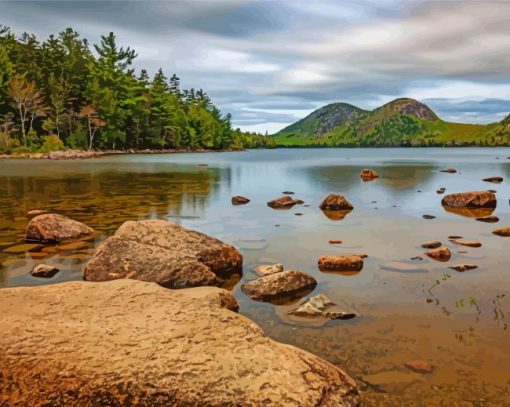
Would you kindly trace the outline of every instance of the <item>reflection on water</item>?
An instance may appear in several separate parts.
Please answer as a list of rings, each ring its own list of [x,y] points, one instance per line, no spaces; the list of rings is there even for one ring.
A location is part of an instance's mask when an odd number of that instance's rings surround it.
[[[444,399],[459,406],[467,400],[473,405],[504,405],[509,395],[510,333],[508,322],[510,281],[507,270],[510,259],[510,240],[492,235],[495,224],[478,222],[472,218],[494,214],[500,218],[498,226],[510,226],[509,185],[510,149],[376,149],[280,150],[227,153],[107,157],[93,160],[56,162],[0,160],[0,286],[33,285],[81,279],[83,267],[100,241],[111,234],[125,220],[163,218],[212,235],[237,246],[245,258],[242,281],[232,280],[228,285],[241,305],[241,312],[258,322],[271,337],[305,348],[345,368],[365,388],[364,399],[367,405],[441,405]],[[251,301],[239,290],[242,283],[256,278],[256,265],[277,263],[312,274],[319,284],[310,296],[321,292],[356,316],[353,320],[309,323],[291,318],[287,315],[297,304],[276,305]],[[27,210],[48,209],[87,223],[98,231],[96,239],[77,247],[41,246],[22,247]],[[499,203],[493,213],[461,213],[444,210],[437,190],[444,187],[448,193],[488,189],[482,178],[501,175],[506,181],[494,186]],[[368,254],[361,273],[321,273],[316,266],[320,255]],[[317,207],[328,193],[343,194],[355,207],[349,214],[325,214]],[[423,255],[422,242],[438,239],[453,252],[448,263],[435,262]],[[306,202],[286,211],[274,211],[265,204],[287,190],[296,192],[292,197]],[[40,261],[54,265],[63,270],[50,280],[32,278],[28,271]],[[402,363],[420,358],[436,366],[432,375],[422,375],[409,371]],[[447,240],[452,234],[483,243],[481,248],[458,247]],[[382,177],[370,183],[363,183],[358,174],[363,167],[375,169]],[[449,271],[448,266],[464,263],[478,265],[478,269],[461,273]],[[252,200],[245,206],[231,206],[232,195],[244,195]],[[457,168],[457,174],[440,173],[446,167]],[[424,213],[437,217],[432,221],[421,218]],[[329,240],[340,240],[343,244],[331,245]]]

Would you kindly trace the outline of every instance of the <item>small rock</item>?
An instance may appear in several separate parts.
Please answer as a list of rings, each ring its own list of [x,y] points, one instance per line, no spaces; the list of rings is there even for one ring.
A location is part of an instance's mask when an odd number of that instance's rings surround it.
[[[410,258],[412,260],[419,261],[423,260],[423,257],[419,256],[415,256]]]
[[[340,240],[329,240],[329,244],[341,244],[344,243]]]
[[[441,246],[441,242],[437,241],[429,241],[421,244],[421,247],[427,249],[433,249],[437,248]]]
[[[288,196],[282,196],[284,197],[277,198],[266,203],[268,204],[266,205],[274,209],[289,209],[298,203],[295,200]]]
[[[481,247],[482,245],[481,243],[476,241],[460,240],[456,239],[452,239],[451,242],[455,244],[474,248]]]
[[[365,182],[374,180],[375,179],[379,178],[379,174],[373,170],[369,169],[363,169],[360,174],[361,179]]]
[[[435,193],[439,194],[443,194],[446,190],[445,188],[441,188],[435,191],[437,192]]]
[[[496,223],[500,220],[499,219],[497,216],[491,215],[489,216],[488,216],[476,218],[477,221],[488,223]]]
[[[35,277],[46,278],[50,278],[54,276],[59,270],[58,268],[45,264],[38,264],[31,270],[30,274]]]
[[[294,216],[302,216],[303,214],[298,212],[294,214],[296,215]]]
[[[321,256],[318,261],[318,266],[321,271],[361,271],[363,267],[363,257],[356,255],[349,255],[347,256]]]
[[[328,298],[324,294],[319,294],[315,296],[305,300],[301,304],[297,309],[289,312],[289,314],[304,317],[320,317],[332,319],[351,319],[355,317],[355,314],[331,309],[336,305]]]
[[[288,270],[263,277],[246,283],[241,286],[242,291],[253,300],[258,301],[264,301],[278,303],[286,302],[286,301],[304,296],[313,290],[317,286],[317,281],[311,276],[302,272],[294,270]]]
[[[499,183],[503,182],[503,177],[499,176],[496,176],[492,177],[484,178],[483,181],[487,182],[496,183],[500,184]]]
[[[281,272],[283,271],[283,266],[281,263],[279,263],[271,265],[262,265],[255,268],[256,273],[262,276],[265,276]]]
[[[294,192],[292,191],[283,191],[282,194],[287,195],[294,195]]]
[[[449,260],[451,257],[451,253],[449,249],[445,247],[439,247],[439,248],[428,251],[425,254],[429,257],[433,259],[441,262],[445,262]]]
[[[452,168],[447,168],[442,170],[439,172],[448,173],[456,173],[457,171],[456,169]]]
[[[37,209],[26,212],[28,213],[25,215],[30,218],[44,214],[46,214],[49,212],[46,210],[40,210]]]
[[[235,196],[231,198],[232,205],[244,205],[250,202],[250,199],[247,198],[243,196]]]
[[[435,219],[436,217],[436,216],[425,214],[421,217],[423,217],[423,218],[428,220]]]
[[[462,239],[462,236],[456,235],[452,235],[448,236],[448,239],[452,240],[461,239]]]
[[[497,202],[496,196],[492,193],[488,191],[473,191],[475,192],[456,193],[447,195],[442,199],[441,203],[443,206],[456,207],[479,208],[496,208]]]
[[[324,199],[320,205],[320,209],[324,211],[339,211],[352,210],[353,208],[352,203],[348,202],[346,198],[340,195],[330,194]]]
[[[449,268],[459,272],[462,272],[470,270],[477,269],[478,267],[477,265],[469,264],[459,264],[451,266]]]
[[[506,228],[502,228],[494,230],[492,233],[499,236],[506,237],[510,237],[510,227],[504,227]]]
[[[428,374],[433,372],[434,368],[432,365],[425,361],[421,360],[410,360],[412,361],[405,362],[404,365],[411,370],[418,373]]]

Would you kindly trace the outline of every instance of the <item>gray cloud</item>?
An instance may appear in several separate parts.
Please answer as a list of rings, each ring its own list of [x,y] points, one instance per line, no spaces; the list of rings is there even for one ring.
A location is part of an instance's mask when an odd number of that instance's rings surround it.
[[[72,25],[92,42],[97,42],[101,33],[116,32],[121,43],[138,50],[137,68],[148,67],[152,73],[162,66],[168,74],[177,72],[186,87],[204,87],[224,111],[234,114],[234,123],[243,127],[276,130],[319,106],[336,101],[344,101],[370,109],[399,96],[416,97],[430,104],[445,119],[479,122],[498,120],[510,108],[510,23],[510,2],[462,1],[451,2],[421,1],[256,1],[108,1],[1,1],[0,23],[11,26],[15,32],[29,31],[43,37]]]

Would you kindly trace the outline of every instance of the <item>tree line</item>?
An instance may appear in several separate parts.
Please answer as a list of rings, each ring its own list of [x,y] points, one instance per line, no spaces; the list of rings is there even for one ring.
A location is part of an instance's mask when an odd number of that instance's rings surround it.
[[[274,139],[255,133],[247,133],[232,127],[230,114],[223,114],[203,89],[182,89],[176,73],[168,78],[161,68],[152,78],[144,68],[137,74],[132,66],[137,54],[133,49],[119,46],[113,33],[101,37],[101,42],[92,46],[74,30],[70,28],[41,42],[32,34],[24,33],[18,37],[7,27],[0,25],[0,152],[44,152],[61,149],[230,149],[274,147]]]

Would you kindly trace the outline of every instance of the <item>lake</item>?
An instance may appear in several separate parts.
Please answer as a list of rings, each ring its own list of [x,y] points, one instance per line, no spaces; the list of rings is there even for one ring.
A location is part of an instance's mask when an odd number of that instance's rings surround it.
[[[227,287],[238,298],[240,312],[258,323],[269,336],[312,352],[345,369],[359,383],[366,405],[509,405],[510,395],[510,276],[510,239],[493,235],[491,230],[510,225],[510,148],[500,148],[382,149],[284,149],[221,153],[116,156],[80,161],[0,160],[0,287],[46,284],[82,279],[83,268],[96,245],[127,220],[161,218],[212,235],[237,247],[245,257],[242,280]],[[288,312],[298,304],[276,305],[251,301],[240,290],[241,283],[257,278],[254,267],[277,262],[313,275],[320,284],[309,296],[323,293],[347,311],[357,314],[355,319],[322,324],[289,318]],[[96,240],[75,248],[24,246],[24,230],[27,223],[26,211],[45,208],[83,222],[99,231]],[[499,204],[493,214],[501,219],[496,225],[476,221],[473,213],[445,211],[440,203],[443,196],[435,192],[443,186],[447,193],[495,189]],[[363,270],[358,273],[322,273],[316,263],[320,255],[367,253]],[[330,193],[343,194],[355,208],[342,220],[329,219],[318,208],[321,200]],[[436,239],[452,250],[452,259],[445,264],[425,257],[421,243]],[[306,203],[285,211],[270,209],[265,203],[289,190]],[[63,270],[50,280],[33,278],[28,273],[37,262],[51,263]],[[402,364],[417,358],[435,366],[431,375],[412,372]],[[459,246],[449,241],[451,234],[483,243],[479,248]],[[361,182],[359,174],[364,167],[376,170],[382,177],[372,182]],[[459,273],[447,267],[461,263],[477,264],[477,269]],[[247,206],[231,206],[232,195],[244,195],[252,200]],[[481,180],[492,175],[505,177],[503,184],[492,184]],[[448,166],[459,170],[455,175],[439,172]],[[330,239],[343,241],[341,245],[329,245]]]

